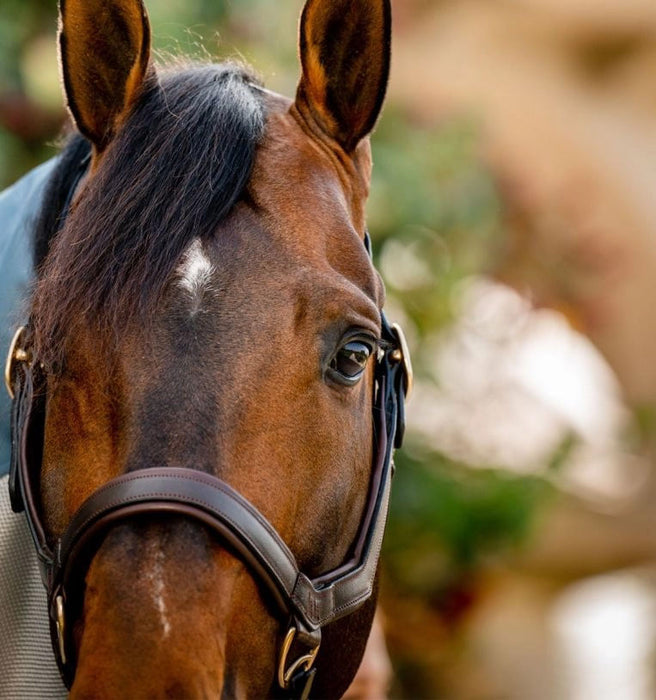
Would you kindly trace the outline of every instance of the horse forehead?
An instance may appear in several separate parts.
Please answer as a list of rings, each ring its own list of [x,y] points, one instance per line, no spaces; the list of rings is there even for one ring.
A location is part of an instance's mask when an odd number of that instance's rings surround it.
[[[371,160],[369,145],[363,142],[351,156],[347,156],[304,127],[290,100],[268,92],[268,119],[264,137],[257,154],[247,194],[265,225],[267,235],[281,253],[280,268],[292,274],[299,269],[321,271],[327,287],[340,288],[358,287],[380,307],[384,299],[384,291],[380,277],[373,267],[363,242],[365,228],[364,209],[369,187]],[[271,260],[271,270],[276,265],[274,253]]]
[[[255,202],[265,209],[273,210],[292,220],[296,218],[309,223],[313,220],[324,225],[340,213],[346,214],[350,224],[362,235],[364,230],[364,205],[368,194],[371,171],[371,155],[368,140],[363,140],[350,156],[315,127],[311,127],[301,116],[293,103],[286,98],[267,92],[267,120],[263,138],[258,148],[249,188]]]
[[[262,320],[256,312],[258,308],[267,318],[275,307],[287,308],[297,314],[300,309],[313,310],[313,316],[333,317],[341,310],[354,316],[368,317],[377,322],[384,295],[383,285],[361,241],[350,231],[344,231],[338,240],[327,246],[331,252],[305,245],[280,245],[275,243],[261,230],[254,228],[251,232],[255,241],[249,244],[250,253],[244,266],[244,256],[235,255],[234,248],[226,250],[221,246],[204,243],[198,238],[194,239],[183,255],[176,271],[178,294],[191,316],[225,304],[237,306],[259,324]],[[245,318],[242,314],[239,325],[243,330]],[[260,250],[253,255],[253,246]]]
[[[178,274],[180,287],[193,297],[197,297],[201,295],[205,287],[210,283],[213,272],[213,265],[199,238],[195,238],[188,247],[184,253],[181,262],[178,267]]]
[[[194,240],[183,255],[177,269],[178,288],[183,298],[191,301],[192,315],[213,301],[207,290],[227,290],[226,280],[239,279],[242,286],[252,286],[250,292],[242,288],[248,297],[271,295],[273,290],[281,291],[288,301],[301,297],[308,303],[331,296],[344,301],[345,305],[382,307],[384,295],[383,285],[363,245],[364,226],[364,204],[368,190],[370,159],[368,145],[356,151],[352,158],[338,153],[303,127],[289,99],[264,90],[267,104],[267,126],[256,156],[245,199],[218,228],[215,243]]]

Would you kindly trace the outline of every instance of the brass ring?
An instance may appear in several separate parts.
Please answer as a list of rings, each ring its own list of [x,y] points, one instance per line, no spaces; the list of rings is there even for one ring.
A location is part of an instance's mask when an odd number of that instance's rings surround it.
[[[65,618],[63,597],[59,594],[56,598],[56,614],[57,616],[56,625],[58,644],[60,656],[63,664],[66,664],[65,641]]]
[[[29,360],[29,356],[26,351],[18,346],[26,329],[26,326],[20,326],[15,332],[10,344],[6,362],[4,375],[6,388],[11,399],[13,400],[15,396],[12,384],[12,378],[14,361],[25,362]]]
[[[287,658],[297,632],[296,627],[292,626],[288,631],[283,642],[281,650],[277,676],[279,686],[283,689],[287,689],[294,674],[297,670],[304,665],[307,672],[311,669],[316,659],[320,647],[320,643],[309,653],[301,656],[286,669]]]
[[[398,323],[393,323],[391,327],[398,341],[400,347],[393,351],[392,357],[395,361],[402,362],[405,378],[405,398],[408,399],[412,392],[414,384],[414,377],[409,348],[403,331],[401,327]]]

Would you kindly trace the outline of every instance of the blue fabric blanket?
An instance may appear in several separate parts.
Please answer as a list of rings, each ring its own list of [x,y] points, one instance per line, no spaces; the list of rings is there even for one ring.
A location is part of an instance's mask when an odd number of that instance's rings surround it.
[[[0,656],[2,663],[0,674],[0,697],[15,700],[62,700],[68,695],[60,679],[50,645],[46,595],[41,580],[26,519],[11,512],[8,489],[8,475],[10,456],[10,400],[3,387],[0,391],[0,568]],[[3,365],[15,327],[25,322],[26,304],[32,277],[31,230],[42,202],[47,181],[56,163],[56,158],[35,169],[0,195],[0,354]]]
[[[16,327],[25,321],[25,307],[33,272],[31,248],[31,227],[40,208],[46,184],[56,164],[56,159],[52,159],[29,173],[11,187],[0,194],[0,356],[3,366],[8,351],[8,347]],[[10,399],[3,388],[0,392],[0,476],[8,473],[10,457]]]

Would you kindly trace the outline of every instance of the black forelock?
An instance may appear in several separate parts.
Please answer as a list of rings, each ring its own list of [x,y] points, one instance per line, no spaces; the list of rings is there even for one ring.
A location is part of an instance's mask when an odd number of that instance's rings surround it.
[[[250,176],[256,148],[264,129],[264,106],[252,77],[241,68],[227,64],[194,66],[168,71],[148,85],[115,140],[111,143],[79,202],[62,223],[67,196],[91,147],[81,135],[71,138],[51,179],[35,231],[34,257],[38,275],[32,306],[36,348],[42,360],[52,365],[60,359],[75,321],[91,322],[100,332],[112,328],[115,332],[136,316],[148,314],[159,298],[180,256],[194,238],[208,239],[240,197]]]

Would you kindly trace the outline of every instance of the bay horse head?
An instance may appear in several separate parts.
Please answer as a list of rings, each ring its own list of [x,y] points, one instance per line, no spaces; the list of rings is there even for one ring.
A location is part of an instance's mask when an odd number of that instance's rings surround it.
[[[388,79],[391,23],[389,0],[307,0],[300,23],[301,78],[294,101],[264,90],[244,69],[229,65],[188,65],[157,71],[150,59],[150,25],[141,0],[60,0],[60,56],[67,105],[79,133],[61,154],[35,234],[37,277],[27,332],[19,343],[29,348],[29,363],[12,369],[17,395],[14,500],[26,507],[49,587],[54,649],[73,697],[266,697],[289,691],[299,678],[301,695],[317,668],[313,694],[332,698],[344,693],[360,662],[375,607],[375,572],[386,508],[392,445],[407,379],[398,335],[383,318],[384,288],[366,250],[365,206],[372,171],[368,135],[380,112]]]

